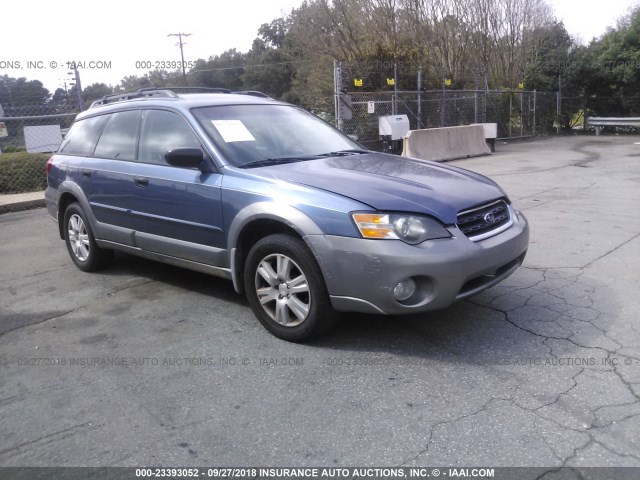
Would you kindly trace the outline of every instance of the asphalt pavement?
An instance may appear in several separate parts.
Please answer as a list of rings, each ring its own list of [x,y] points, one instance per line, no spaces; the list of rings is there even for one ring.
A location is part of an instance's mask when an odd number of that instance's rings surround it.
[[[524,266],[502,284],[442,311],[408,317],[384,317],[350,314],[333,331],[311,344],[297,346],[268,335],[227,281],[120,254],[106,271],[90,274],[76,270],[44,209],[0,215],[0,466],[465,466],[640,466],[640,162],[639,136],[586,136],[497,145],[496,154],[451,163],[488,175],[498,181],[531,222],[531,244]]]

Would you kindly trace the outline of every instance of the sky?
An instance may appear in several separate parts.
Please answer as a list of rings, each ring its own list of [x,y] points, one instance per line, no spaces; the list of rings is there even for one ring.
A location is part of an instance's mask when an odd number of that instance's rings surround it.
[[[640,3],[638,0],[551,0],[550,3],[554,9],[557,18],[563,21],[566,28],[569,34],[580,39],[582,44],[588,44],[593,38],[597,38],[606,32],[607,27],[615,27],[619,18],[625,15],[633,5]]]
[[[87,7],[99,4],[77,0],[63,2],[39,2],[17,1],[6,2],[0,9],[0,75],[41,80],[51,92],[73,81],[69,74],[69,63],[78,62],[83,88],[95,82],[117,85],[125,75],[142,75],[163,62],[180,61],[180,53],[176,37],[167,37],[173,33],[191,33],[185,40],[184,53],[186,61],[212,56],[232,48],[245,52],[249,49],[260,25],[282,16],[301,4],[303,0],[183,0],[170,4],[146,0],[112,0],[100,4],[100,9]],[[640,0],[550,0],[559,20],[563,20],[569,33],[585,43],[601,35]]]

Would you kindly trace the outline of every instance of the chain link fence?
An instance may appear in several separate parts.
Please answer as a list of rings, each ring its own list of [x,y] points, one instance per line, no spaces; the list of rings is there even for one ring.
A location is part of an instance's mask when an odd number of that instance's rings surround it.
[[[445,127],[483,123],[496,123],[498,128],[498,138],[507,139],[581,131],[588,127],[584,122],[587,116],[640,116],[640,97],[592,97],[572,95],[568,92],[513,90],[489,90],[480,75],[475,74],[470,83],[486,87],[468,90],[455,89],[442,78],[442,88],[438,90],[422,90],[423,72],[419,66],[395,64],[391,62],[335,62],[334,69],[335,118],[337,127],[370,149],[381,150],[383,144],[378,131],[378,117],[390,115],[407,115],[411,129]],[[619,133],[637,131],[630,127],[609,127]]]
[[[58,103],[5,103],[0,106],[0,195],[38,191],[46,189],[46,163],[51,153],[56,151],[77,113],[75,104],[60,102]]]
[[[357,139],[363,145],[372,149],[380,149],[382,145],[378,130],[378,117],[390,115],[407,115],[411,129],[445,127],[489,122],[498,124],[498,138],[514,138],[553,133],[556,125],[557,111],[557,96],[555,92],[539,92],[523,91],[513,92],[472,90],[445,91],[353,92],[337,94],[336,116],[338,128]]]

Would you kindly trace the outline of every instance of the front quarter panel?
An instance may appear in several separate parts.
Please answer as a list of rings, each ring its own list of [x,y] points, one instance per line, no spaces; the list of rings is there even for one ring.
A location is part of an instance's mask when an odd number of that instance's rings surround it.
[[[284,181],[263,178],[259,176],[235,170],[231,172],[224,172],[222,196],[228,247],[233,249],[240,229],[253,219],[266,218],[281,220],[296,231],[302,236],[322,234],[355,237],[360,236],[348,213],[357,210],[374,210],[367,205],[328,191],[291,183]]]
[[[348,213],[355,210],[372,210],[369,206],[329,192],[286,182],[266,179],[244,172],[233,172],[224,175],[222,194],[225,224],[227,233],[227,248],[229,252],[229,262],[236,291],[243,292],[240,279],[242,274],[241,259],[236,260],[238,243],[243,230],[254,221],[267,219],[282,223],[298,233],[312,250],[320,263],[321,261],[314,244],[310,239],[330,234],[347,237],[360,237]],[[323,275],[327,273],[321,262]]]

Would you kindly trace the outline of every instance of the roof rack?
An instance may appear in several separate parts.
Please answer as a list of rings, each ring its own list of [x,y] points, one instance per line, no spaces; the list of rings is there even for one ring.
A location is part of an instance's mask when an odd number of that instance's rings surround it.
[[[179,86],[175,87],[161,87],[163,89],[179,93],[233,93],[230,89],[214,87],[190,87]]]
[[[100,99],[93,102],[89,108],[124,101],[143,98],[157,97],[178,98],[177,92],[182,93],[212,93],[235,94],[247,95],[264,98],[272,98],[262,92],[250,90],[244,91],[234,91],[224,88],[196,87],[149,87],[142,88],[132,92],[127,92],[109,95],[105,96]]]
[[[264,98],[270,98],[269,96],[261,92],[253,90],[244,90],[234,91],[229,89],[223,88],[201,87],[163,87],[164,89],[180,93],[215,93],[238,94],[247,95],[259,97]]]
[[[177,94],[167,89],[160,89],[151,87],[153,88],[143,88],[133,92],[128,92],[109,95],[105,96],[100,99],[93,102],[89,108],[110,103],[123,101],[140,98],[156,97],[161,97],[178,98]]]
[[[236,94],[240,94],[254,96],[264,98],[272,98],[267,95],[259,91],[249,90],[245,91],[234,91],[230,93]]]

